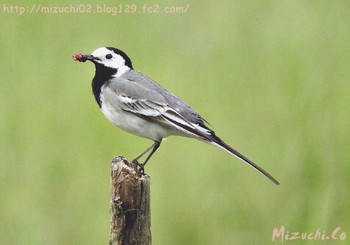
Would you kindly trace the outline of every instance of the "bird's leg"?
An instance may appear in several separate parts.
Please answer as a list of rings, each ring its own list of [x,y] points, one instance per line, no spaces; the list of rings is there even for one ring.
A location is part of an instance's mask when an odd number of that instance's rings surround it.
[[[144,167],[153,154],[154,154],[159,147],[161,143],[161,141],[154,141],[153,148],[149,155],[148,155],[146,159],[142,165]]]
[[[154,143],[144,151],[137,156],[131,161],[133,162],[137,162],[139,158],[140,158],[148,152],[155,147],[157,141],[154,141]]]
[[[139,166],[141,169],[142,172],[143,170],[145,165],[151,157],[159,147],[161,143],[161,141],[155,140],[153,144],[140,154],[133,159],[132,162]],[[139,163],[138,160],[139,159],[143,156],[148,152],[150,151],[151,150],[150,154],[149,154],[144,162],[145,163]]]

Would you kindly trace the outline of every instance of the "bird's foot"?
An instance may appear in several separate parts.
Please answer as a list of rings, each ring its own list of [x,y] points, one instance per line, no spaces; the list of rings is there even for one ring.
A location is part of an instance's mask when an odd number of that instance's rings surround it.
[[[135,159],[131,161],[133,162],[131,163],[135,163],[133,164],[137,165],[138,169],[137,170],[142,174],[144,174],[144,164],[140,163]]]

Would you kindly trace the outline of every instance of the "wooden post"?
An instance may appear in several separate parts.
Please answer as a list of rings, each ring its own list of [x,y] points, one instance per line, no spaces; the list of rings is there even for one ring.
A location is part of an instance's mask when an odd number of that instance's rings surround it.
[[[147,175],[140,172],[137,165],[129,162],[122,156],[118,156],[113,159],[111,163],[111,190],[110,211],[111,215],[110,228],[110,238],[109,245],[151,245],[151,231],[150,226],[151,222],[150,207],[150,177]]]

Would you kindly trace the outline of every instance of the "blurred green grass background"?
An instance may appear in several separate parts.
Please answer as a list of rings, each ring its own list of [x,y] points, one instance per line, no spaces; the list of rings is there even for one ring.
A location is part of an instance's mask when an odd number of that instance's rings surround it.
[[[210,1],[198,2],[180,1],[136,2],[139,10],[144,4],[166,6],[189,6],[185,14],[153,14],[125,13],[114,16],[110,14],[17,14],[4,12],[4,7],[10,4],[30,7],[34,4],[49,4],[53,2],[2,2],[0,18],[1,52],[0,65],[0,147],[1,153],[0,176],[0,244],[107,244],[109,233],[109,166],[114,155],[123,155],[131,159],[152,142],[128,134],[116,128],[104,118],[93,98],[90,85],[94,72],[93,65],[73,62],[71,56],[76,52],[88,53],[101,46],[113,46],[124,50],[131,58],[136,69],[151,77],[189,103],[210,122],[219,136],[267,170],[281,182],[281,186],[275,186],[260,175],[223,151],[197,141],[174,137],[165,142],[146,168],[152,179],[151,195],[153,244],[279,244],[282,240],[272,242],[272,230],[284,225],[288,231],[313,232],[318,228],[328,234],[338,226],[350,236],[349,158],[350,50],[350,6],[348,1]],[[108,6],[124,5],[129,2],[99,1]],[[84,4],[92,2],[63,1],[54,5]],[[299,241],[290,244],[318,244],[325,241]],[[343,241],[328,240],[326,244],[347,244],[348,238]]]

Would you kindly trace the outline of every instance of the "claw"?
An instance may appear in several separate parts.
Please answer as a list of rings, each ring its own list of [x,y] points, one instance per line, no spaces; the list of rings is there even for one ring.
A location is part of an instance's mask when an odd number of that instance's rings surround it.
[[[143,175],[144,173],[144,164],[140,163],[135,159],[133,159],[132,162],[133,163],[138,166],[138,171],[140,171]]]

